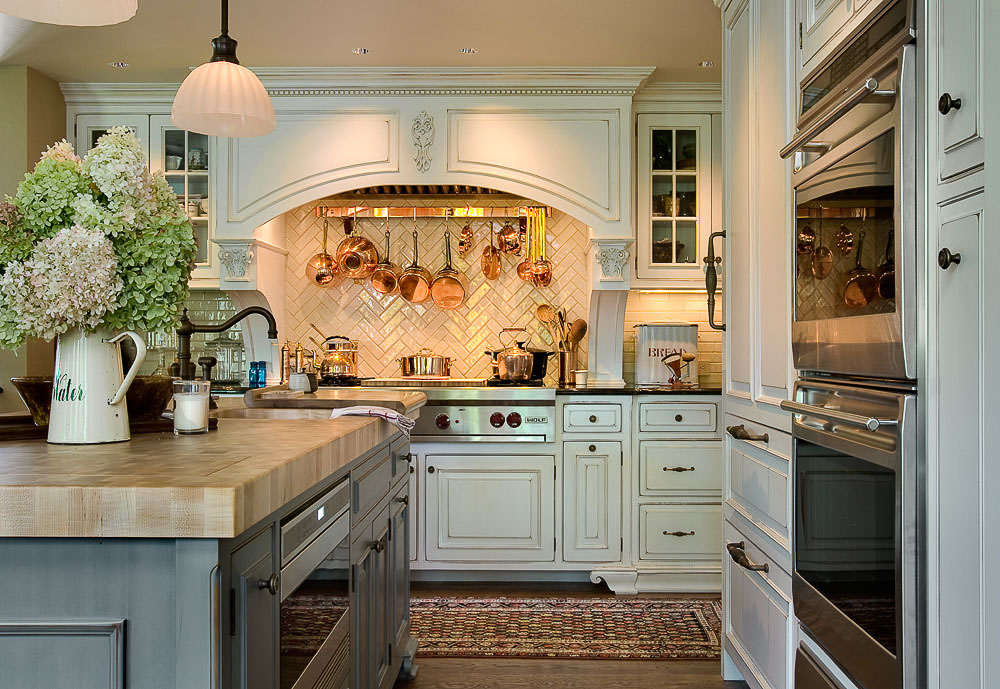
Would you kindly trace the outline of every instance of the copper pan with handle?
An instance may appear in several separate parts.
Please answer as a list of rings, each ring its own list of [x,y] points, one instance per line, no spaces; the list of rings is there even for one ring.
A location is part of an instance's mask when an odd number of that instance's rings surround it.
[[[446,264],[435,275],[430,285],[430,294],[435,304],[442,309],[451,310],[459,307],[464,303],[468,289],[465,276],[453,267],[451,261],[451,252],[450,233],[446,230],[444,235],[445,239],[445,248]]]
[[[414,229],[413,236],[413,262],[403,271],[398,280],[398,286],[401,296],[407,301],[413,303],[423,303],[430,295],[431,274],[427,269],[419,265],[418,244],[418,234]]]

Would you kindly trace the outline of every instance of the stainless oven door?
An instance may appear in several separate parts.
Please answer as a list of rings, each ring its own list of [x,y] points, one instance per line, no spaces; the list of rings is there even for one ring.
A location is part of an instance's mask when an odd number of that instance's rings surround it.
[[[810,381],[796,383],[794,400],[781,405],[793,413],[794,459],[793,606],[801,624],[864,689],[899,689],[903,686],[904,660],[914,667],[915,624],[904,627],[903,620],[915,620],[915,401],[914,394]]]
[[[350,683],[349,556],[349,488],[346,480],[319,496],[281,526],[282,565],[280,579],[280,689],[342,689]]]
[[[791,248],[795,259],[793,341],[794,364],[798,370],[897,380],[916,380],[916,322],[915,318],[916,222],[914,47],[907,44],[887,63],[873,70],[857,88],[813,124],[782,152],[796,157],[796,169],[792,178],[795,192],[796,225]]]

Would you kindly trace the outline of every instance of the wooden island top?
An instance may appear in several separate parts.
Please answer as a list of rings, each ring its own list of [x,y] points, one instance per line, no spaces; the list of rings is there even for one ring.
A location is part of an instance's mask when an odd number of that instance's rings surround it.
[[[313,486],[338,474],[346,475],[352,462],[397,433],[396,427],[383,420],[363,417],[343,417],[336,419],[220,418],[218,431],[196,436],[175,436],[171,433],[141,434],[124,443],[87,446],[47,444],[43,439],[0,442],[0,537],[230,538],[235,536]],[[414,413],[426,401],[423,394],[410,392],[398,394],[405,412]]]

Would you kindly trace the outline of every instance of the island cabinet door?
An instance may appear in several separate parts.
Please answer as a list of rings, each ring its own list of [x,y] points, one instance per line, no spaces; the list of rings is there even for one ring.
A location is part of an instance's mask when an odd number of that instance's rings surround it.
[[[278,682],[277,643],[278,597],[271,592],[277,590],[277,570],[272,554],[272,528],[267,528],[231,554],[230,620],[231,668],[232,689],[274,689]]]
[[[372,619],[370,632],[373,640],[372,651],[374,663],[374,675],[372,680],[371,688],[391,686],[393,678],[388,677],[392,659],[391,617],[393,608],[391,593],[391,553],[389,516],[387,507],[375,519],[372,526],[372,536],[374,555],[370,584],[372,600]]]
[[[622,446],[617,442],[567,442],[563,444],[564,497],[563,520],[563,559],[572,562],[616,562],[620,560],[622,548],[621,521],[621,490]]]
[[[554,562],[555,546],[554,518],[555,514],[555,456],[516,455],[512,456],[468,455],[428,455],[425,461],[427,538],[427,557],[428,561],[481,562]]]
[[[394,495],[390,509],[391,513],[389,528],[389,599],[391,603],[390,627],[392,646],[392,659],[394,667],[399,658],[409,628],[410,614],[409,606],[410,576],[409,564],[410,512],[409,502],[410,496],[408,484],[403,484],[400,490]]]

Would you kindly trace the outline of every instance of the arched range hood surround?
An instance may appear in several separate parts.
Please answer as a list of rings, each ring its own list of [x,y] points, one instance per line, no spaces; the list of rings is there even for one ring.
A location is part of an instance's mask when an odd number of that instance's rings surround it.
[[[274,102],[277,124],[274,134],[254,139],[221,139],[214,142],[214,212],[223,290],[258,290],[271,305],[285,304],[283,272],[269,268],[285,258],[280,219],[284,213],[318,199],[369,187],[454,185],[495,189],[562,210],[589,227],[591,255],[589,277],[591,291],[589,364],[592,384],[613,387],[623,385],[621,369],[623,315],[630,281],[630,249],[634,235],[632,219],[632,96],[650,74],[650,68],[518,68],[487,70],[446,69],[378,70],[295,69],[257,71]]]

